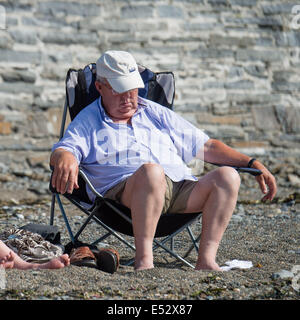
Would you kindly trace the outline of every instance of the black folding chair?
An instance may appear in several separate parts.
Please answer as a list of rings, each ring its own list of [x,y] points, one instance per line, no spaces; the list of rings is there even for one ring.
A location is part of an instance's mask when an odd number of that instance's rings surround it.
[[[85,174],[81,167],[79,167],[79,189],[74,189],[72,194],[66,193],[62,195],[66,198],[88,216],[75,234],[72,230],[66,213],[59,194],[50,184],[50,189],[52,193],[52,197],[50,219],[50,226],[54,223],[55,206],[56,200],[64,220],[73,246],[80,242],[79,237],[92,219],[106,230],[104,234],[94,241],[91,245],[96,245],[110,236],[114,236],[131,249],[135,250],[134,245],[123,237],[123,235],[133,236],[132,224],[130,210],[126,207],[112,200],[106,198],[97,192]],[[177,259],[190,267],[195,268],[186,258],[194,248],[198,253],[198,244],[201,234],[195,237],[190,226],[201,217],[201,212],[198,213],[183,214],[177,213],[166,213],[161,216],[157,226],[154,240],[153,249],[161,248]],[[100,96],[94,85],[96,75],[96,65],[93,63],[82,69],[77,70],[71,69],[67,72],[66,82],[66,96],[60,132],[60,140],[64,133],[65,124],[68,110],[72,121],[80,111]],[[145,67],[139,66],[139,70],[142,78],[145,84],[145,88],[139,90],[139,95],[146,98],[154,101],[172,110],[175,93],[175,84],[173,72],[161,72],[155,73]],[[174,249],[174,237],[186,229],[188,234],[191,244],[185,254],[179,255]],[[97,199],[92,203],[86,193],[86,187],[87,185],[94,194]],[[247,168],[236,168],[237,170],[248,172],[255,175],[261,173],[256,170]],[[135,260],[131,259],[124,265],[130,265]],[[171,243],[167,246],[167,242]]]

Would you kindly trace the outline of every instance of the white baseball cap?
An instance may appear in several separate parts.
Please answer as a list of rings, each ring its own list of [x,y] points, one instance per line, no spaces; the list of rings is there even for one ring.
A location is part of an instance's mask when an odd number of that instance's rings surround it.
[[[101,77],[106,78],[109,83],[114,90],[119,93],[125,92],[137,88],[144,88],[144,83],[140,75],[136,61],[130,53],[123,51],[107,51],[97,60],[96,65],[97,76]]]

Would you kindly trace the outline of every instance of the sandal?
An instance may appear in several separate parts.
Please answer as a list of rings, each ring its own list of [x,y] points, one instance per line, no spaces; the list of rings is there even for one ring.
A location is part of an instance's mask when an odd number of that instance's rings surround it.
[[[118,251],[114,250],[116,249],[107,248],[99,250],[96,254],[97,266],[99,270],[112,274],[117,271],[117,270],[119,266],[119,261],[120,259]]]
[[[96,258],[93,252],[86,246],[82,246],[84,247],[74,248],[72,249],[70,255],[70,264],[78,266],[83,266],[88,267],[97,268],[97,265]]]

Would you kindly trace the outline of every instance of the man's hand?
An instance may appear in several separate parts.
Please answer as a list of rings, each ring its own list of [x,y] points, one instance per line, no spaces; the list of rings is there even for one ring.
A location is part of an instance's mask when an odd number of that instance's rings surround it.
[[[66,192],[72,193],[74,188],[77,189],[79,188],[78,181],[78,164],[76,159],[72,153],[63,149],[59,148],[52,153],[50,160],[50,165],[54,167],[54,171],[53,171],[51,183],[53,188],[54,188],[59,192],[63,194]]]
[[[256,179],[260,186],[261,190],[265,195],[262,199],[262,201],[266,201],[268,200],[272,201],[277,191],[277,187],[275,178],[260,162],[256,160],[251,167],[261,170],[262,174],[258,176],[256,176]]]

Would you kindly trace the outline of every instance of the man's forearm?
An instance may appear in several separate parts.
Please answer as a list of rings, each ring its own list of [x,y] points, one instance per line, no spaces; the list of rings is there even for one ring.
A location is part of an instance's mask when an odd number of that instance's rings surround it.
[[[248,156],[237,151],[220,141],[215,139],[211,139],[206,142],[203,151],[202,159],[206,162],[217,164],[234,166],[241,167],[247,167],[248,164],[251,158]]]
[[[220,141],[213,139],[209,139],[205,144],[202,150],[199,151],[197,157],[207,162],[216,164],[239,167],[247,167],[251,158],[250,157],[239,152],[226,145]],[[270,172],[263,164],[256,160],[252,163],[251,167],[254,168],[259,169],[262,173],[255,178],[259,184],[262,191],[265,194],[261,201],[272,200],[277,192],[277,187],[275,178]]]

